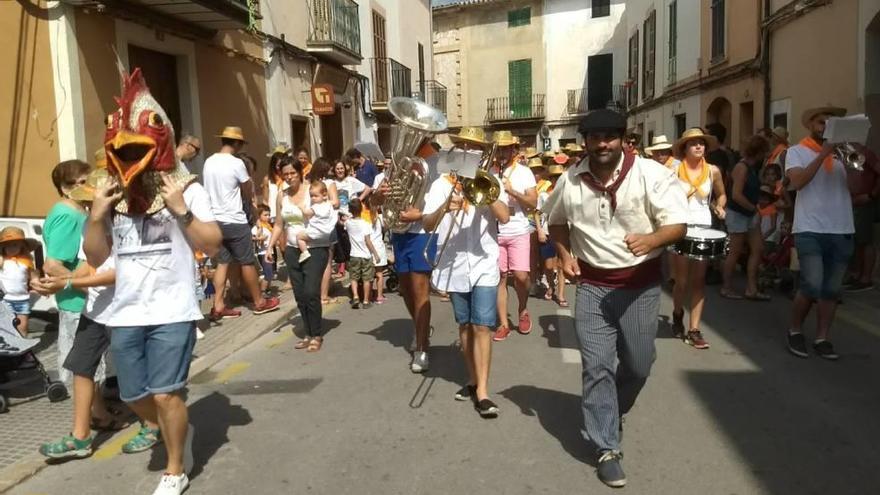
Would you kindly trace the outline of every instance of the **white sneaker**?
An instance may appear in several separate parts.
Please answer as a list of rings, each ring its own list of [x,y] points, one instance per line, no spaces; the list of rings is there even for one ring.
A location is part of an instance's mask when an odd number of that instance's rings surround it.
[[[196,334],[197,340],[202,340],[205,336],[204,331],[203,333],[200,329],[196,328]]]
[[[298,259],[298,260],[300,264],[304,262],[309,259],[311,255],[309,251],[302,251],[300,255]]]
[[[187,476],[185,473],[180,475],[172,475],[167,473],[162,476],[159,484],[153,494],[154,495],[180,495],[189,487],[189,481]]]
[[[415,352],[413,358],[411,365],[411,371],[414,373],[421,373],[427,371],[429,368],[429,361],[427,352]]]

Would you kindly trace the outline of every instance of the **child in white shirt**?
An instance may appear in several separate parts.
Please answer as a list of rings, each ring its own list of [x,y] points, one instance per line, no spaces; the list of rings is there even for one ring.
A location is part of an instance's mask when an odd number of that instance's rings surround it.
[[[353,199],[348,206],[352,217],[345,222],[345,228],[348,233],[350,241],[350,258],[348,268],[351,282],[352,300],[351,304],[353,309],[358,309],[362,306],[359,297],[359,285],[363,283],[363,307],[367,309],[370,305],[371,287],[372,281],[375,276],[375,265],[379,260],[379,255],[372,241],[373,226],[361,217],[362,205],[358,199]]]
[[[16,317],[19,321],[18,330],[22,336],[27,336],[28,330],[28,322],[31,308],[29,286],[30,282],[38,278],[31,253],[39,244],[34,239],[26,239],[22,230],[16,227],[9,226],[0,231],[0,282],[3,292],[3,302]]]
[[[326,232],[331,231],[337,220],[333,206],[328,200],[328,190],[326,184],[321,181],[315,181],[311,183],[309,192],[310,196],[311,204],[303,210],[303,215],[308,221],[306,228],[300,231],[297,236],[297,244],[300,251],[299,262],[304,263],[311,255],[308,249],[308,241],[326,237]]]
[[[261,265],[263,276],[261,282],[261,289],[265,294],[268,290],[274,277],[274,271],[272,263],[266,261],[266,253],[273,247],[269,246],[272,230],[272,225],[270,221],[271,209],[266,205],[259,205],[257,209],[259,215],[257,223],[252,229],[252,233],[259,261]]]
[[[371,241],[379,257],[379,258],[374,264],[376,280],[376,297],[375,302],[382,305],[385,302],[384,291],[384,271],[388,263],[387,252],[383,237],[383,225],[381,216],[376,209],[371,209],[372,227]]]

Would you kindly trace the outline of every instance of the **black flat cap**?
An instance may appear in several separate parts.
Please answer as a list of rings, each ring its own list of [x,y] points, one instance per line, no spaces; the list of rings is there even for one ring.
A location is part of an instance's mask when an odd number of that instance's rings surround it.
[[[583,136],[595,131],[619,131],[622,135],[627,127],[627,123],[626,116],[613,110],[607,109],[598,109],[589,113],[580,121],[578,131]]]

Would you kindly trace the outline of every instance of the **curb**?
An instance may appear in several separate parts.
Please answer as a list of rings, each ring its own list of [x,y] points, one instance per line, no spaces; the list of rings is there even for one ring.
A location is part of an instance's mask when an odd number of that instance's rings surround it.
[[[193,360],[190,367],[188,382],[190,382],[226,357],[239,350],[264,335],[280,328],[299,317],[299,313],[295,308],[288,311],[279,311],[276,319],[266,318],[268,325],[249,325],[229,338],[226,343]],[[50,466],[43,457],[36,454],[31,458],[25,458],[0,472],[0,494],[5,493],[31,477],[35,476],[43,469]],[[123,433],[135,426],[116,432],[116,435]],[[292,294],[288,300],[294,301]]]

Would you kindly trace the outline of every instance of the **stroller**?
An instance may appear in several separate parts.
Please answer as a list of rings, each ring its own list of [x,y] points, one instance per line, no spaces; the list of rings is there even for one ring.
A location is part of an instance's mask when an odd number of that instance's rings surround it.
[[[0,305],[0,413],[7,412],[9,404],[8,393],[29,384],[41,383],[45,394],[51,402],[57,402],[65,399],[68,395],[67,387],[62,383],[52,380],[32,350],[40,341],[36,339],[23,338],[16,329],[18,321],[5,305]]]

